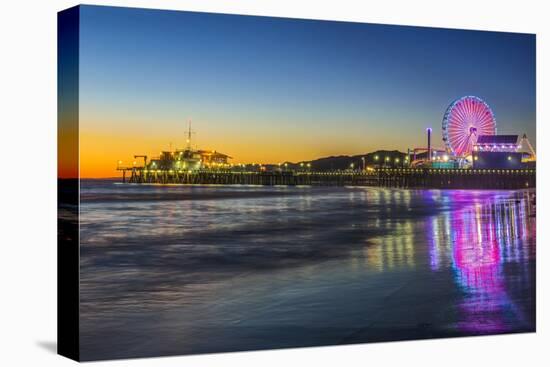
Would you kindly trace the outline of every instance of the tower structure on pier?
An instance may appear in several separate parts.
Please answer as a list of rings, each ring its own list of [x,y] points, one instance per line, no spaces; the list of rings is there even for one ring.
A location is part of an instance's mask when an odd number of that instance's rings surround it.
[[[188,129],[186,132],[187,137],[186,140],[186,150],[191,151],[191,146],[192,134],[194,134],[194,132],[192,130],[192,121],[190,120],[188,120]]]

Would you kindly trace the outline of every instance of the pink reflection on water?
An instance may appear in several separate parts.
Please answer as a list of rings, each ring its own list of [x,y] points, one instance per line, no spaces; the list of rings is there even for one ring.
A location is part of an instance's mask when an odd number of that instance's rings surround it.
[[[503,264],[511,262],[521,262],[531,255],[530,250],[521,240],[529,236],[528,216],[526,208],[529,204],[528,200],[513,198],[491,202],[484,202],[473,198],[472,207],[448,213],[444,218],[429,224],[433,234],[430,246],[430,266],[434,271],[439,269],[446,253],[445,243],[451,247],[447,253],[451,257],[450,261],[454,270],[456,281],[465,294],[457,307],[459,312],[455,327],[467,333],[488,333],[505,332],[509,330],[513,320],[524,319],[523,312],[516,307],[507,293],[507,278],[503,271]],[[520,273],[515,275],[519,277],[525,276]]]
[[[459,305],[462,316],[459,321],[457,327],[465,332],[499,332],[506,331],[506,323],[501,312],[502,307],[506,307],[509,302],[504,286],[501,271],[500,237],[495,234],[498,226],[493,225],[494,216],[483,212],[481,204],[476,204],[473,210],[468,210],[459,213],[453,220],[453,263],[457,281],[468,294]]]
[[[453,229],[453,262],[459,283],[469,289],[481,290],[488,292],[494,292],[500,290],[502,286],[499,275],[501,259],[499,242],[494,234],[494,227],[491,220],[482,222],[481,204],[476,204],[475,209],[471,211],[470,210],[459,213],[453,221],[455,225]]]

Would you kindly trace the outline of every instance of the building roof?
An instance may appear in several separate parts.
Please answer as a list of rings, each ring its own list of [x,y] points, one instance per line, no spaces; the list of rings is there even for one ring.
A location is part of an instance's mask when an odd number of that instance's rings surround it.
[[[479,136],[478,136],[476,144],[496,144],[494,145],[501,144],[516,144],[518,139],[518,135],[481,135]]]
[[[216,151],[206,150],[198,150],[197,152],[202,155],[209,155],[218,157],[222,157],[233,158],[228,155]]]

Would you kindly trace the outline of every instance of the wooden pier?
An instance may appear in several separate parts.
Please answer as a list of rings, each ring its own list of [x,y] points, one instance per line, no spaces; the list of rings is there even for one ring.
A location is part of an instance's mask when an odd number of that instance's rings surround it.
[[[239,185],[302,185],[325,186],[364,186],[410,188],[472,189],[511,189],[532,188],[536,186],[536,169],[511,170],[497,169],[432,169],[426,168],[420,169],[404,168],[386,169],[382,168],[368,171],[347,171],[325,172],[302,171],[255,172],[224,170],[208,170],[186,171],[164,170],[146,170],[141,167],[132,167],[128,168],[120,167],[123,175],[122,181],[126,183],[171,184],[202,184]]]

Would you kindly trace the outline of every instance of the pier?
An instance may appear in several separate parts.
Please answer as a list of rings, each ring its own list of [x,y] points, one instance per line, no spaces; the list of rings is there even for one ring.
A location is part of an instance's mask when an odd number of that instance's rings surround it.
[[[536,184],[536,169],[480,169],[382,168],[364,171],[343,171],[325,172],[303,171],[270,171],[266,172],[258,171],[210,170],[181,171],[173,170],[147,170],[142,167],[119,167],[118,171],[122,171],[122,182],[140,184],[180,184],[261,185],[272,186],[277,185],[346,186],[362,186],[408,188],[474,189],[513,189],[534,188]]]

